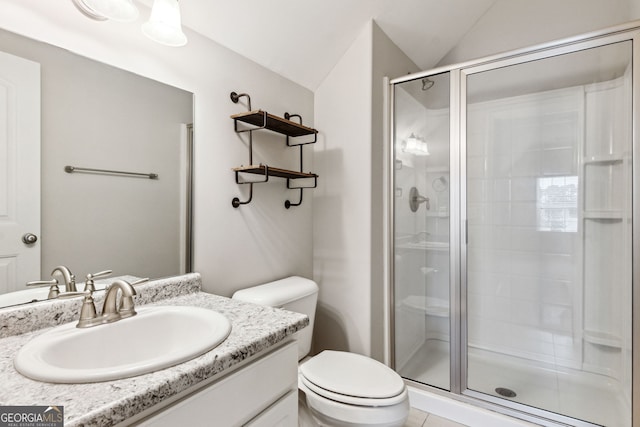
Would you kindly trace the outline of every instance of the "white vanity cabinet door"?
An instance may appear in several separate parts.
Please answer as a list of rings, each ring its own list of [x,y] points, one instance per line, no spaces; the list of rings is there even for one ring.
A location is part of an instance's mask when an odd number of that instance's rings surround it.
[[[251,421],[244,426],[246,427],[298,427],[298,390],[292,390],[285,396],[279,400],[266,410]]]
[[[297,421],[297,399],[294,407],[289,399],[284,403],[283,396],[289,396],[293,391],[297,397],[297,343],[293,341],[256,359],[245,366],[164,409],[146,418],[137,425],[148,427],[174,427],[178,426],[201,427],[226,427],[241,426],[249,422],[256,426],[296,426],[285,420],[290,419]],[[275,420],[273,424],[263,424],[261,418],[264,412],[266,423],[271,415]],[[288,416],[282,412],[287,410],[291,412]]]

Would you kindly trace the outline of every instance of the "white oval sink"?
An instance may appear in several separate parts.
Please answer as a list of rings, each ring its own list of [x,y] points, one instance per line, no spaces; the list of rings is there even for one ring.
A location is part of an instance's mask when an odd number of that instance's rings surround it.
[[[87,383],[120,379],[152,372],[190,360],[214,348],[227,338],[231,330],[231,325],[228,319],[220,313],[200,307],[156,306],[136,308],[138,315],[111,323],[88,328],[76,328],[76,322],[60,326],[34,338],[21,348],[14,359],[14,366],[19,373],[36,380],[58,383]]]

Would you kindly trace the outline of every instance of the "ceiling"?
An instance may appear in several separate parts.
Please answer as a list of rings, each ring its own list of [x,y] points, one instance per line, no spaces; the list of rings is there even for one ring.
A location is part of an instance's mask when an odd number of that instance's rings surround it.
[[[390,38],[422,69],[433,68],[497,0],[247,0],[238,1],[218,0],[180,0],[183,25],[278,73],[311,90],[315,90],[364,29],[366,24],[373,19]],[[150,6],[152,0],[140,0]]]

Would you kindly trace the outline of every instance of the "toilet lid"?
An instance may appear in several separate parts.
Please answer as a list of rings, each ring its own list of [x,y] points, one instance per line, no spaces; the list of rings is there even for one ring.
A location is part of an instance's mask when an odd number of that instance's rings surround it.
[[[398,396],[405,390],[404,382],[398,374],[385,365],[371,358],[353,353],[326,350],[300,366],[300,373],[309,383],[333,393],[360,398],[377,399],[386,399]]]

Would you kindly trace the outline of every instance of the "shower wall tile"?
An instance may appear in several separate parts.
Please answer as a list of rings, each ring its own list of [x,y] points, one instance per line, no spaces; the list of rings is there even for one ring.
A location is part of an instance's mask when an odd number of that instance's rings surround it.
[[[540,250],[546,253],[572,255],[576,255],[576,250],[579,245],[578,237],[577,233],[553,232],[540,233],[541,242],[541,246]]]
[[[511,304],[511,321],[520,325],[525,325],[538,327],[541,326],[541,304],[531,301],[513,300]]]
[[[493,249],[504,250],[511,250],[512,246],[512,228],[507,226],[501,226],[498,225],[490,227],[485,227],[489,232],[487,237],[488,247]]]
[[[576,163],[575,158],[576,154],[573,148],[560,149],[544,150],[542,153],[542,167],[541,169],[542,175],[577,175]]]
[[[537,302],[541,301],[541,291],[538,285],[540,279],[536,276],[524,276],[515,274],[510,276],[511,284],[511,295],[513,299],[532,301]]]
[[[545,278],[559,280],[568,281],[574,278],[577,268],[574,264],[576,261],[575,257],[568,255],[553,254],[543,253],[541,257],[542,267],[541,272],[541,276]]]
[[[535,178],[531,177],[527,177],[523,178],[514,178],[510,181],[511,183],[511,198],[506,200],[513,201],[521,201],[536,202],[537,194],[537,182]]]
[[[511,202],[511,224],[515,226],[530,227],[537,227],[537,206],[535,202]]]
[[[544,304],[542,307],[542,325],[543,327],[557,331],[571,332],[573,327],[573,311],[571,307],[567,306],[551,304]]]
[[[469,203],[478,202],[485,202],[488,198],[487,185],[488,181],[484,179],[480,179],[476,178],[468,181],[467,188],[467,199]]]
[[[493,186],[492,200],[496,202],[507,202],[511,200],[512,180],[504,178],[506,179],[496,179],[492,180]]]
[[[532,227],[511,227],[512,244],[511,248],[515,251],[534,252],[540,251],[542,238],[539,231]]]
[[[512,162],[511,155],[499,154],[485,159],[487,166],[487,176],[501,179],[507,177],[511,176]]]
[[[527,276],[540,276],[540,272],[543,267],[541,261],[541,255],[537,252],[521,252],[513,251],[511,258],[511,271],[515,274]]]
[[[471,157],[467,159],[467,172],[468,176],[476,178],[481,178],[485,177],[486,173],[485,166],[485,157]]]
[[[514,153],[511,166],[511,177],[532,177],[539,176],[541,171],[541,161],[542,155],[540,151],[528,151],[530,152],[518,153]]]
[[[512,213],[513,211],[511,203],[507,202],[495,202],[490,205],[491,213],[491,223],[494,225],[510,225],[512,221]]]
[[[572,281],[550,280],[543,280],[540,287],[540,293],[542,296],[542,301],[546,303],[555,303],[570,306],[572,305],[574,300],[573,285]]]
[[[467,218],[468,224],[489,224],[491,215],[491,208],[490,204],[482,202],[478,203],[471,202],[467,204]]]
[[[581,278],[577,262],[580,256],[577,232],[542,231],[541,219],[550,212],[542,210],[538,187],[541,178],[577,175],[578,143],[581,133],[580,120],[574,102],[581,97],[572,95],[567,99],[555,99],[547,106],[560,109],[556,113],[549,108],[541,109],[535,105],[535,99],[523,97],[523,101],[511,100],[508,109],[489,105],[482,111],[479,105],[468,111],[469,145],[467,149],[467,208],[468,230],[467,263],[469,329],[470,341],[481,347],[553,363],[556,357],[554,347],[560,346],[559,358],[564,366],[573,366],[580,357],[580,347],[573,342],[553,343],[554,334],[572,337],[582,307],[574,308],[575,301],[574,284]]]

